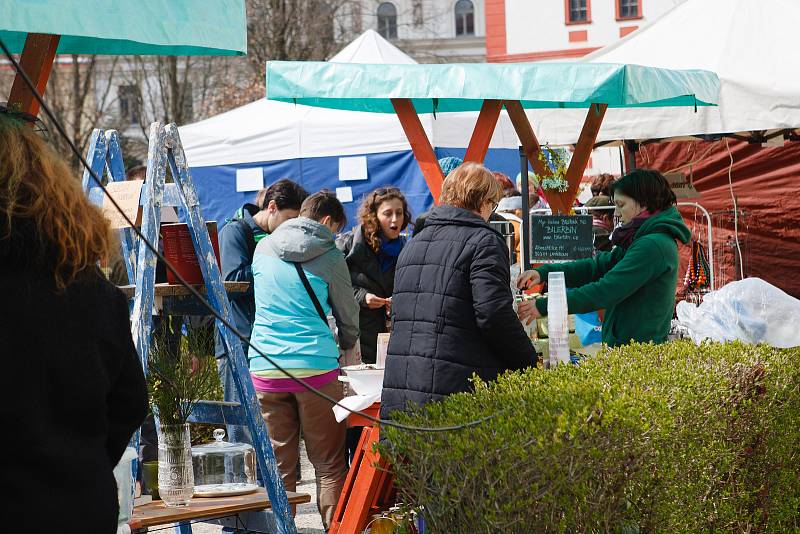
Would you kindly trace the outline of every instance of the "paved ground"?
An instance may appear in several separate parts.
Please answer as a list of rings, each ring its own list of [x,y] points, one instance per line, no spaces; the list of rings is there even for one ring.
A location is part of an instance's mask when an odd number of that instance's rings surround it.
[[[322,522],[316,506],[316,488],[313,467],[307,457],[304,445],[301,445],[301,461],[302,479],[297,488],[297,492],[310,494],[312,499],[310,503],[305,504],[298,506],[297,514],[295,520],[298,531],[298,534],[324,534]],[[205,524],[195,524],[193,527],[193,534],[217,534],[221,532],[221,527],[215,525]]]

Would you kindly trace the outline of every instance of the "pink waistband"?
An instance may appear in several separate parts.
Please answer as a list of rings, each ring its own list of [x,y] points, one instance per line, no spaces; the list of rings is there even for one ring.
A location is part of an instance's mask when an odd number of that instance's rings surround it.
[[[276,393],[287,392],[301,392],[308,390],[290,378],[263,378],[255,375],[251,375],[252,380],[256,391]],[[319,388],[338,378],[339,372],[338,368],[318,375],[299,379],[310,387]]]

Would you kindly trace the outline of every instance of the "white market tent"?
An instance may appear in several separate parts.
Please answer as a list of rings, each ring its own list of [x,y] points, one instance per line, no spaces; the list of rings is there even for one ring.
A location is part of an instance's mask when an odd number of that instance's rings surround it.
[[[408,196],[414,215],[430,207],[432,199],[399,121],[395,115],[325,109],[261,99],[244,106],[199,122],[181,127],[180,133],[202,205],[208,219],[224,220],[245,202],[252,200],[255,191],[237,191],[236,172],[245,169],[262,168],[265,185],[282,178],[292,178],[312,190],[323,188],[350,187],[354,201],[345,204],[349,220],[353,223],[360,196],[374,188],[391,184],[400,187]],[[477,112],[420,115],[423,126],[440,156],[461,154],[467,146]],[[372,30],[368,30],[328,61],[342,63],[412,64],[416,62]],[[517,137],[508,118],[504,114],[493,136],[486,163],[495,169],[514,175],[518,172]],[[339,157],[367,155],[369,179],[364,181],[340,182],[338,175]]]
[[[681,108],[629,109],[609,110],[596,141],[664,139],[707,134],[759,134],[800,128],[800,55],[796,54],[795,32],[800,24],[800,2],[793,0],[686,0],[653,23],[586,57],[583,61],[599,63],[626,63],[673,69],[703,69],[716,72],[721,80],[719,107],[698,107],[697,111]],[[541,141],[556,144],[575,143],[576,127],[583,119],[581,115],[537,111],[529,114]]]

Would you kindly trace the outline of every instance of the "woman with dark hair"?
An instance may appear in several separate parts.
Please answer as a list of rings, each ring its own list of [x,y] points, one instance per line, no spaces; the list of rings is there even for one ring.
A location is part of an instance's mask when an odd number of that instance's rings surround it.
[[[519,276],[518,285],[522,289],[546,281],[549,272],[564,272],[567,288],[568,313],[584,313],[601,309],[606,309],[602,331],[603,342],[610,346],[618,346],[632,341],[660,343],[666,341],[673,315],[678,273],[678,250],[676,240],[688,243],[691,235],[676,207],[676,198],[664,176],[656,170],[638,169],[613,182],[611,190],[616,210],[623,224],[610,235],[613,248],[610,252],[600,252],[594,258],[558,264],[543,265]],[[547,298],[520,304],[520,318],[529,321],[547,314]]]
[[[64,160],[27,124],[15,116],[0,113],[0,313],[0,336],[4,366],[0,379],[1,402],[0,427],[13,431],[13,448],[0,456],[0,485],[14,490],[4,492],[4,508],[22,518],[57,521],[60,532],[116,533],[119,507],[113,469],[120,459],[132,435],[147,414],[147,395],[143,373],[131,336],[127,298],[101,275],[96,263],[107,258],[115,240],[102,212],[88,201],[77,178]]]
[[[389,187],[374,190],[364,198],[358,213],[360,225],[337,239],[337,247],[345,254],[357,302],[360,306],[359,322],[361,335],[360,342],[362,360],[366,363],[376,363],[377,339],[379,333],[387,332],[386,321],[391,305],[396,263],[406,241],[400,234],[410,222],[411,216],[405,197],[398,188]]]

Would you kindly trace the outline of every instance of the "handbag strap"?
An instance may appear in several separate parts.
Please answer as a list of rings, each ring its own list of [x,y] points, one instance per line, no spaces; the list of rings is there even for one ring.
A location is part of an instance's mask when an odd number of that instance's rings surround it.
[[[293,262],[293,263],[306,290],[313,303],[316,310],[323,322],[328,325],[327,317],[314,291],[313,290],[300,262]]]

